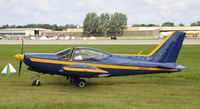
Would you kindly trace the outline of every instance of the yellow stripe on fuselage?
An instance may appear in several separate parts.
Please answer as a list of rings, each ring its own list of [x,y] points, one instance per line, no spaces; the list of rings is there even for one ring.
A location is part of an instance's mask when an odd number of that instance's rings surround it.
[[[148,54],[117,54],[115,55],[120,55],[133,56],[151,56],[159,50],[163,45],[164,44],[168,41],[166,40],[169,40],[170,36],[171,38],[175,32],[176,31],[173,32],[164,39],[161,43]]]
[[[90,63],[82,62],[72,62],[66,61],[52,60],[44,59],[34,58],[30,58],[31,61],[34,62],[44,63],[53,64],[69,65],[71,65],[80,64],[92,66],[99,68],[103,68],[114,69],[118,69],[133,70],[145,70],[160,71],[176,71],[176,69],[172,69],[158,68],[141,67],[135,66],[125,66],[119,65],[103,64]]]
[[[63,69],[66,71],[72,71],[83,72],[96,73],[108,73],[108,72],[101,70],[90,69],[82,68],[74,68],[64,67]]]

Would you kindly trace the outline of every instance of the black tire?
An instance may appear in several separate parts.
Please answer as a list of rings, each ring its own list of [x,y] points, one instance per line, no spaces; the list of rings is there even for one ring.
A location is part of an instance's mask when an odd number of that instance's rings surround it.
[[[33,80],[32,86],[41,86],[41,84],[40,80],[35,80],[34,82]]]
[[[80,79],[80,80],[77,84],[78,87],[83,88],[86,86],[86,81],[82,79]]]

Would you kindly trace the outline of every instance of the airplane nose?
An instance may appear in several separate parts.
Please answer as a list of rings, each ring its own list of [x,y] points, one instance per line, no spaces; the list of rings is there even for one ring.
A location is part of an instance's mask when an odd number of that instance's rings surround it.
[[[24,54],[18,54],[14,56],[18,61],[23,61],[24,59]]]

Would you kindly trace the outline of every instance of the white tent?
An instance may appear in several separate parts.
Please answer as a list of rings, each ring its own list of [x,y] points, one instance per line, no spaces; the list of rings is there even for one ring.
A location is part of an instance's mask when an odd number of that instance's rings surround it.
[[[16,73],[16,70],[9,62],[5,67],[1,73],[3,74]]]
[[[38,39],[43,40],[47,40],[49,39],[45,36],[42,36]]]

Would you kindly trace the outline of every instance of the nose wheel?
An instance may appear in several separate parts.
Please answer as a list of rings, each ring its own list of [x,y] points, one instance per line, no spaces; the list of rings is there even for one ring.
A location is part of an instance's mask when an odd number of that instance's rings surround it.
[[[36,79],[32,82],[32,86],[41,86],[41,81],[39,80],[40,76],[41,75],[36,74],[32,76],[31,79]]]
[[[32,84],[32,86],[41,86],[41,84],[40,80],[34,80]]]

